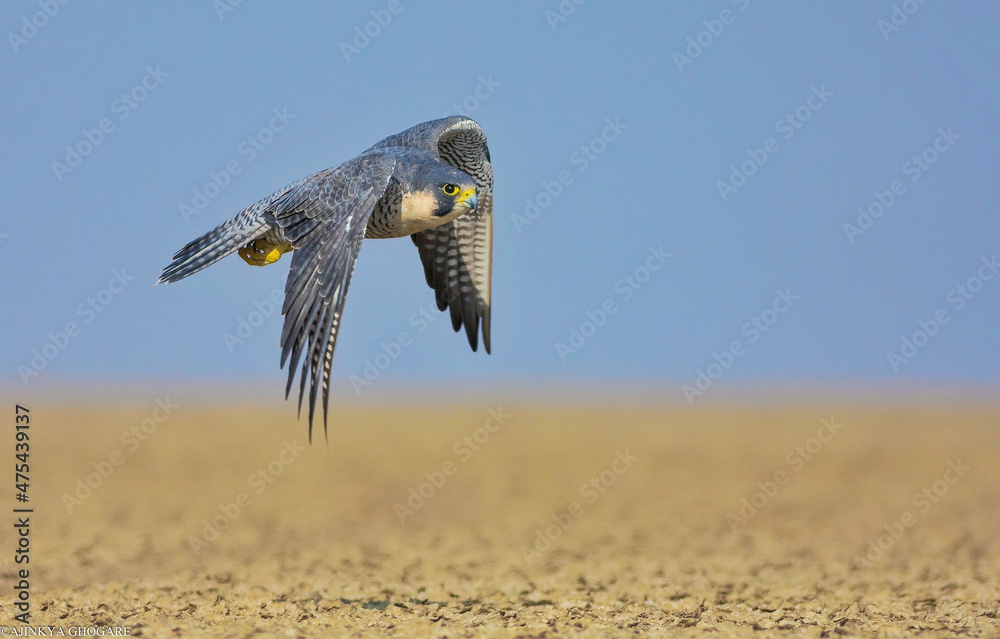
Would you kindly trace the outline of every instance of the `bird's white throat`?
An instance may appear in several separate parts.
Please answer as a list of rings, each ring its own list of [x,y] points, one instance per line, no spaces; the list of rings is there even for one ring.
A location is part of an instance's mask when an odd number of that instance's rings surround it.
[[[445,216],[438,216],[434,215],[438,207],[438,200],[431,194],[423,191],[403,194],[400,210],[401,231],[404,236],[441,225],[451,221],[468,211],[467,207],[459,205]]]

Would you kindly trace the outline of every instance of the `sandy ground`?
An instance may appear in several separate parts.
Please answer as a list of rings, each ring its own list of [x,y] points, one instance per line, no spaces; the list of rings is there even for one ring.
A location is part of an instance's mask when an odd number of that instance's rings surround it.
[[[517,406],[350,408],[335,412],[329,442],[307,446],[305,426],[290,419],[288,406],[240,410],[193,407],[159,408],[152,404],[126,409],[32,407],[31,570],[33,624],[129,626],[134,637],[356,636],[520,637],[657,635],[684,637],[998,637],[1000,628],[1000,410],[959,408],[802,407],[693,410]],[[0,522],[4,592],[0,614],[10,623],[15,535],[11,523]],[[3,454],[3,477],[12,477],[11,454]],[[14,487],[4,486],[5,505]]]

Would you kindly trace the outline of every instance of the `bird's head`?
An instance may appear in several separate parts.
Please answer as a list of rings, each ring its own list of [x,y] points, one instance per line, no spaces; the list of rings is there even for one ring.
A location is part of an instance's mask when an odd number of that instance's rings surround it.
[[[417,223],[422,226],[431,227],[446,223],[478,207],[477,183],[471,176],[453,167],[440,163],[435,163],[422,167],[416,171],[409,181],[403,195],[402,208],[404,222]]]

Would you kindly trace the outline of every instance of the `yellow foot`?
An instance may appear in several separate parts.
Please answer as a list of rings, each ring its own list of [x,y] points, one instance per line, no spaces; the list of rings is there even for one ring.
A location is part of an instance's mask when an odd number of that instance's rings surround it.
[[[238,254],[247,264],[254,266],[265,266],[278,261],[283,254],[292,250],[291,244],[275,244],[269,241],[262,239],[258,239],[239,249]]]

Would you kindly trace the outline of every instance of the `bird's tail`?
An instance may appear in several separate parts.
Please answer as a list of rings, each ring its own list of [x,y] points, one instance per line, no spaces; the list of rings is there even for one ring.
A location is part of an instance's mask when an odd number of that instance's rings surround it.
[[[262,219],[255,207],[251,207],[200,237],[190,242],[174,254],[171,262],[161,273],[155,284],[176,282],[215,263],[268,231],[270,226]]]

